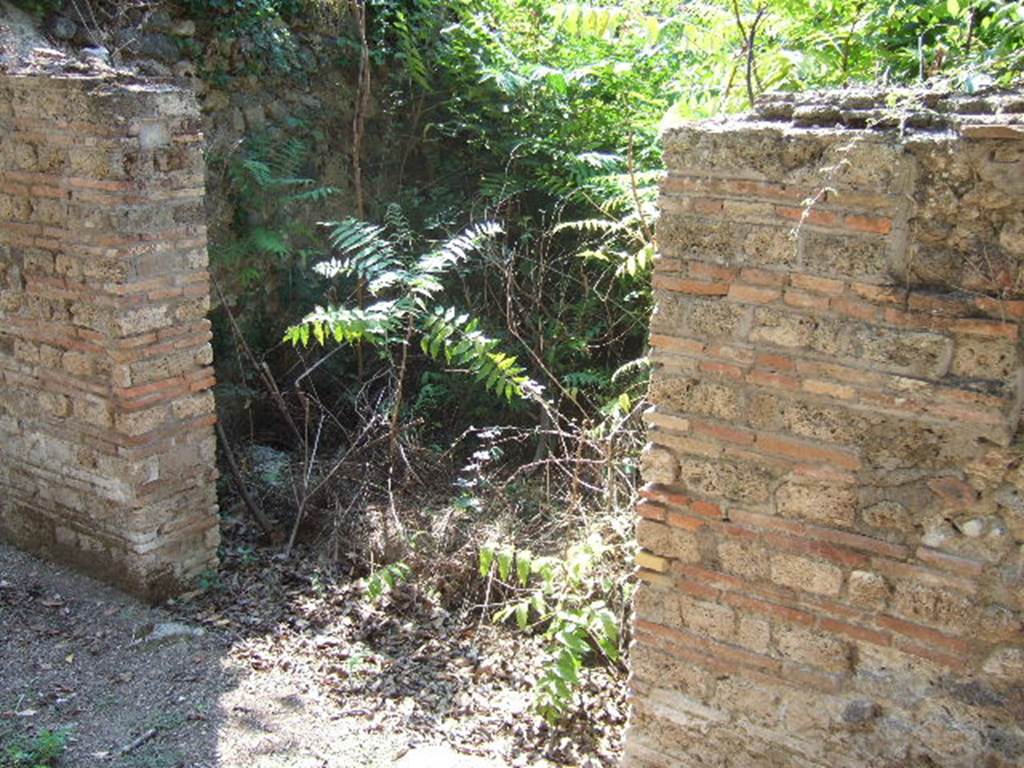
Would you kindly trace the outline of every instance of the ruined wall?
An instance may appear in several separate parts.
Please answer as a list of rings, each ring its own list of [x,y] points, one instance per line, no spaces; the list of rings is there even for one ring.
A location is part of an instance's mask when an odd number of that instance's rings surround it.
[[[173,592],[215,563],[217,541],[211,353],[203,196],[202,138],[194,98],[172,87],[54,75],[0,75],[0,518],[0,535],[20,546],[72,564],[152,599]]]
[[[1013,95],[967,97],[849,94],[766,100],[747,118],[675,127],[664,134],[669,175],[664,183],[651,343],[654,363],[644,499],[638,507],[639,572],[632,665],[632,706],[625,766],[1024,766],[1024,496],[1024,452],[1019,435],[1022,387],[1021,325],[1024,313],[1024,97]]]

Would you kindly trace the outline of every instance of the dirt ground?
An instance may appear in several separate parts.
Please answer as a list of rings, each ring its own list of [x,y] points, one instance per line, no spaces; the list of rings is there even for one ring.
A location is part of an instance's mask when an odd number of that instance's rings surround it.
[[[617,759],[625,709],[623,676],[600,669],[586,671],[581,713],[554,729],[529,712],[531,686],[542,651],[539,640],[447,612],[430,596],[402,586],[379,605],[369,602],[360,585],[300,556],[287,561],[247,550],[228,558],[222,573],[202,591],[158,609],[148,607],[108,587],[0,544],[0,757],[9,746],[47,729],[65,729],[67,745],[58,765],[68,768],[115,766],[146,768],[371,768],[394,765],[444,768],[462,766],[611,766]]]

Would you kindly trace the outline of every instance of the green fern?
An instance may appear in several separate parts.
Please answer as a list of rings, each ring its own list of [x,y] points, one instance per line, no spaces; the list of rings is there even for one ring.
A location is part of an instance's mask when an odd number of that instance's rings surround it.
[[[236,214],[229,227],[212,229],[209,249],[212,266],[228,293],[245,291],[246,302],[240,302],[240,319],[244,327],[251,321],[257,322],[274,306],[288,302],[296,291],[301,290],[296,280],[308,266],[308,262],[320,252],[313,248],[316,233],[310,223],[316,216],[316,208],[338,193],[338,189],[317,183],[308,170],[309,148],[306,142],[296,137],[286,138],[262,134],[247,137],[231,156],[211,159],[214,168],[219,162],[229,182],[229,191]]]
[[[406,279],[407,275],[391,241],[384,236],[384,227],[350,218],[339,222],[326,222],[322,224],[329,228],[328,240],[338,256],[315,266],[314,270],[325,277],[353,276],[367,282],[370,293],[375,296],[387,288]]]
[[[319,306],[286,331],[284,339],[294,345],[367,342],[375,344],[390,343],[397,328],[407,327],[420,333],[420,349],[432,359],[472,375],[488,391],[508,401],[537,396],[540,390],[513,356],[499,350],[499,341],[488,336],[479,328],[479,321],[451,307],[435,305],[436,297],[444,291],[442,276],[469,258],[502,231],[495,222],[485,222],[470,227],[418,256],[400,253],[397,243],[388,237],[385,227],[354,219],[325,223],[329,230],[328,239],[336,256],[316,265],[313,270],[326,278],[348,277],[363,280],[370,294],[381,300],[366,309],[344,306]],[[408,237],[408,227],[399,210],[389,212],[390,227],[398,237]]]
[[[499,342],[487,336],[478,329],[479,322],[465,314],[458,315],[454,308],[435,307],[423,320],[423,335],[421,339],[421,349],[432,358],[468,370],[485,389],[509,401],[525,397],[531,382],[524,367],[518,364],[516,358],[498,351]]]
[[[302,322],[286,330],[284,340],[296,345],[308,346],[311,340],[323,345],[330,341],[352,344],[364,341],[375,343],[383,341],[398,322],[399,316],[396,310],[396,302],[379,302],[365,309],[338,307],[317,307],[303,318]]]

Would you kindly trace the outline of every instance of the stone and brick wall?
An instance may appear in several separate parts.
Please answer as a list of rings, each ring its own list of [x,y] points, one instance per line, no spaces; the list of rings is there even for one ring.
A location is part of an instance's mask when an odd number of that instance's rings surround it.
[[[664,182],[651,342],[654,363],[643,498],[638,508],[639,574],[632,659],[632,705],[624,763],[628,768],[682,766],[1024,766],[1024,449],[1019,431],[1022,393],[1021,327],[1024,312],[1024,96],[1009,94],[981,97],[901,96],[855,93],[766,99],[752,116],[669,128],[664,138],[669,174]]]
[[[215,450],[206,240],[203,206],[204,171],[199,116],[192,95],[176,88],[85,77],[0,75],[0,536],[20,546],[62,560],[154,600],[183,587],[215,563],[218,540],[215,487]]]

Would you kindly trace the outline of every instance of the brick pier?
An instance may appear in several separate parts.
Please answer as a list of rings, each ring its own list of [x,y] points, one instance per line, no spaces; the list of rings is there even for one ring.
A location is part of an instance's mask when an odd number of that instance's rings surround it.
[[[639,572],[632,665],[632,705],[624,763],[629,768],[795,766],[989,766],[1024,766],[1024,457],[1019,430],[1022,392],[1021,325],[1024,311],[1024,96],[956,97],[900,95],[848,94],[767,99],[749,117],[674,127],[663,136],[669,173],[664,183],[651,343],[654,363],[644,492],[638,510]]]
[[[204,171],[199,115],[191,94],[174,88],[85,77],[0,75],[0,536],[24,548],[70,564],[154,600],[182,588],[216,562],[217,531],[215,450],[206,240],[203,205]]]

